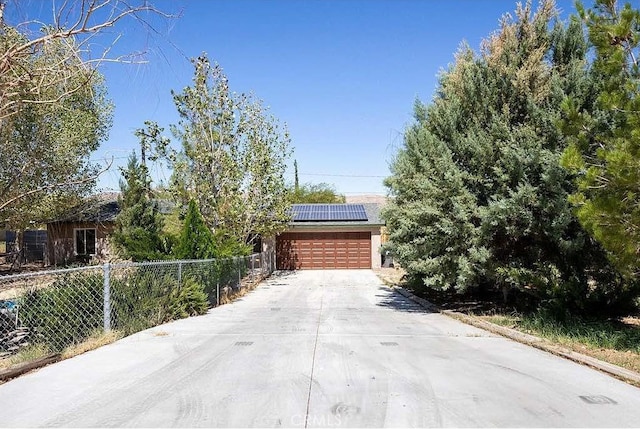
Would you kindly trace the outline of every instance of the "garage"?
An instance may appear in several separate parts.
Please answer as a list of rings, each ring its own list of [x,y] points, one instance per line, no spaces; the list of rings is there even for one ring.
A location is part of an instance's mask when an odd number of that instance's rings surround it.
[[[366,269],[371,268],[371,232],[290,232],[279,235],[276,240],[277,262],[277,268],[282,270],[305,269]]]
[[[279,270],[330,269],[367,269],[380,267],[380,229],[383,224],[379,216],[379,206],[375,204],[293,204],[291,211],[292,220],[289,224],[287,230],[276,237],[276,265]]]

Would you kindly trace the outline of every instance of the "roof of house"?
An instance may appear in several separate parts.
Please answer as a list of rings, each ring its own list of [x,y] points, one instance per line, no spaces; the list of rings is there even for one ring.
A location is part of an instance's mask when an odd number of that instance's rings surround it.
[[[95,223],[110,222],[114,222],[116,217],[120,210],[118,202],[118,193],[105,193],[88,198],[80,204],[69,209],[56,219],[50,222],[90,222]]]
[[[88,198],[83,202],[65,212],[58,218],[49,222],[88,222],[95,223],[114,222],[120,211],[120,207],[118,201],[121,193],[113,192],[109,192],[96,195]],[[166,200],[156,200],[159,212],[163,214],[169,213],[176,207],[173,202]]]
[[[340,212],[345,213],[356,213],[350,217],[354,220],[347,220],[348,216],[344,217],[339,220],[327,220],[331,217],[313,216],[304,220],[293,220],[288,224],[292,226],[318,227],[327,226],[382,226],[386,224],[380,215],[381,205],[377,203],[364,203],[362,204],[308,204],[300,205],[296,204],[292,205],[292,212],[296,214],[296,208],[302,206],[316,207],[326,213],[326,206],[330,206]],[[364,209],[366,219],[359,215],[360,211],[359,206]]]

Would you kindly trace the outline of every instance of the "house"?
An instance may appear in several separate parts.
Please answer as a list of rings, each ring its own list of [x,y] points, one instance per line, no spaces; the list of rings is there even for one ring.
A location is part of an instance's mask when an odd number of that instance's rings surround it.
[[[119,212],[118,193],[106,193],[88,199],[81,204],[70,209],[57,219],[47,223],[48,241],[47,245],[49,264],[56,265],[64,265],[75,262],[87,263],[91,261],[100,262],[108,260],[109,254],[108,237],[114,229],[116,216]]]
[[[380,216],[381,203],[365,203],[357,204],[293,204],[291,210],[292,219],[285,232],[276,236],[276,267],[282,270],[305,269],[362,269],[379,268],[381,264],[381,228],[385,225]]]
[[[42,229],[29,229],[21,232],[19,236],[17,231],[5,231],[4,240],[1,240],[2,236],[0,233],[0,240],[4,242],[4,252],[0,245],[0,253],[14,254],[10,259],[11,260],[18,254],[17,249],[21,248],[21,262],[44,262],[46,258],[47,231]]]

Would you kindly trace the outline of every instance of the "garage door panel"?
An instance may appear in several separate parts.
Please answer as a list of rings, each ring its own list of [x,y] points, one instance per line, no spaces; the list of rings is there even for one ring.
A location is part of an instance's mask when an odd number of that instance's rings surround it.
[[[318,232],[316,233],[284,233],[277,237],[276,244],[278,269],[326,269],[371,268],[371,232],[336,232],[326,233]]]

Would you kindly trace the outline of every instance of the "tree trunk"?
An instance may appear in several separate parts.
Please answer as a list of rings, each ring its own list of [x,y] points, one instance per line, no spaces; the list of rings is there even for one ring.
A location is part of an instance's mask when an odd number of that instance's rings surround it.
[[[509,292],[510,291],[510,287],[507,285],[503,285],[502,287],[503,299],[503,303],[507,305]]]

